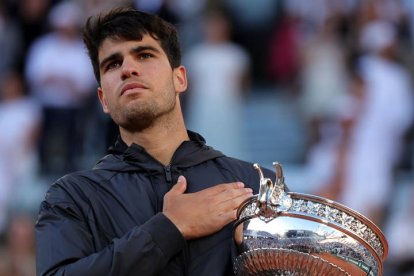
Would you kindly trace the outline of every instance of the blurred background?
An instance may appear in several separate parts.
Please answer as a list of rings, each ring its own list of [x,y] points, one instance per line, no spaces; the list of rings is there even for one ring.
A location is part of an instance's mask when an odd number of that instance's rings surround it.
[[[86,18],[116,6],[130,6],[157,14],[175,24],[181,35],[184,65],[189,69],[189,88],[182,98],[187,127],[201,133],[211,145],[230,155],[271,168],[274,160],[282,163],[287,184],[292,191],[310,193],[333,199],[366,215],[385,232],[390,248],[384,275],[414,275],[414,240],[410,236],[414,228],[414,159],[414,78],[414,1],[408,0],[254,0],[71,0],[0,0],[0,275],[35,275],[35,262],[33,229],[40,203],[48,187],[58,178],[71,171],[89,169],[102,156],[117,136],[117,128],[102,111],[96,96],[96,82],[79,32]]]

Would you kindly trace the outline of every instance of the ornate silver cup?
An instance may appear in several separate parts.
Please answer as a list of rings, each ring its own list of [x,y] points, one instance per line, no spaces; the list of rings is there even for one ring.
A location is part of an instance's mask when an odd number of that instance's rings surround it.
[[[234,239],[238,249],[238,254],[234,262],[234,270],[237,275],[350,275],[354,276],[365,275],[383,275],[383,264],[388,252],[388,244],[381,230],[372,222],[364,216],[349,208],[331,200],[316,196],[298,193],[288,192],[285,184],[281,165],[275,161],[276,179],[274,184],[269,178],[265,178],[262,171],[258,165],[254,165],[260,176],[260,185],[259,194],[248,199],[238,209],[237,220],[234,227]]]

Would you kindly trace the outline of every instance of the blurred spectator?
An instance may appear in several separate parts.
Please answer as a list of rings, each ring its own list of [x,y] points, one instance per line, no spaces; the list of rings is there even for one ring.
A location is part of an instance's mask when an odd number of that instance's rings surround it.
[[[300,19],[299,26],[301,33],[300,40],[305,41],[312,38],[314,35],[318,36],[320,32],[325,30],[328,21],[332,21],[334,17],[336,22],[341,18],[345,19],[354,15],[355,9],[361,1],[355,0],[315,0],[311,2],[298,0],[283,0],[285,13],[291,17]],[[343,30],[336,28],[337,35],[341,35]],[[327,25],[335,25],[331,22]],[[347,22],[351,26],[353,22]],[[372,1],[364,1],[368,3]],[[349,28],[350,26],[345,26]]]
[[[280,4],[285,1],[261,0],[253,2],[250,0],[224,0],[222,1],[215,1],[224,4],[229,11],[234,28],[233,29],[234,40],[245,48],[253,57],[251,60],[251,73],[256,82],[261,84],[267,84],[266,72],[267,56],[270,39],[270,34],[274,29],[274,25],[278,18],[280,10]]]
[[[241,132],[242,122],[243,93],[247,90],[246,84],[249,68],[249,56],[242,47],[231,42],[231,24],[223,11],[213,10],[206,14],[204,25],[205,29],[205,40],[190,50],[184,60],[189,69],[190,91],[186,96],[188,101],[186,116],[189,128],[199,132],[206,138],[210,145],[222,149],[225,154],[236,156],[241,156]]]
[[[36,276],[35,261],[35,250],[34,227],[34,222],[32,217],[22,214],[17,214],[11,218],[6,237],[6,244],[4,249],[0,253],[0,276]]]
[[[267,72],[270,80],[280,88],[289,90],[289,94],[293,90],[296,83],[300,67],[299,60],[299,51],[300,33],[298,23],[298,19],[284,12],[279,21],[275,26],[275,30],[271,34],[271,39],[269,43],[269,56],[266,64],[267,68]]]
[[[47,32],[48,28],[47,21],[47,15],[54,0],[20,0],[18,1],[12,1],[13,5],[11,11],[13,11],[12,16],[16,17],[18,20],[21,32],[22,32],[22,43],[20,46],[24,51],[22,55],[19,60],[20,64],[18,65],[24,68],[26,59],[25,61],[27,51],[33,42],[40,36]]]
[[[307,184],[311,186],[314,194],[337,201],[340,199],[343,188],[347,172],[348,153],[350,141],[352,134],[355,121],[358,118],[363,99],[365,84],[359,75],[354,72],[349,74],[348,83],[346,86],[348,94],[347,100],[343,102],[342,106],[338,104],[336,112],[331,114],[332,116],[321,121],[318,125],[318,139],[309,147],[306,157],[306,168],[308,176],[308,180]]]
[[[195,44],[203,40],[203,15],[206,10],[210,7],[210,5],[214,6],[216,2],[222,1],[212,0],[201,0],[197,1],[189,0],[165,0],[169,2],[169,6],[171,10],[177,17],[177,21],[176,26],[181,34],[180,38],[182,46],[185,52]]]
[[[346,205],[359,211],[366,215],[378,224],[382,223],[385,208],[391,196],[391,190],[394,180],[394,170],[401,155],[404,134],[412,124],[413,114],[413,89],[410,76],[406,69],[395,61],[396,54],[395,50],[397,35],[395,26],[385,21],[376,20],[365,25],[361,31],[360,41],[362,48],[365,52],[359,60],[359,68],[362,79],[365,83],[364,96],[360,115],[356,120],[348,150],[348,165],[344,189],[340,201]],[[365,200],[369,194],[370,201]]]
[[[0,60],[0,76],[4,74],[9,70],[19,65],[19,60],[23,53],[23,48],[22,46],[23,38],[21,30],[19,27],[19,22],[12,19],[9,15],[6,8],[4,1],[0,2],[0,48],[2,52],[2,56]]]
[[[410,51],[413,44],[414,46],[414,2],[410,0],[401,0],[401,7],[403,14],[403,19],[405,24],[407,24],[406,28],[409,43],[410,47]]]
[[[394,181],[394,171],[401,156],[404,134],[411,125],[413,116],[413,89],[410,77],[406,69],[395,61],[395,53],[396,31],[394,25],[385,21],[375,20],[364,25],[360,33],[360,41],[363,54],[358,60],[357,65],[360,81],[355,109],[346,122],[351,123],[342,129],[346,135],[341,138],[345,142],[334,150],[334,158],[336,166],[331,167],[333,174],[328,187],[319,195],[327,196],[344,204],[362,213],[379,225],[382,225],[387,205],[392,196],[392,189]]]
[[[82,121],[78,117],[85,102],[92,94],[96,85],[91,67],[82,42],[79,28],[83,21],[82,11],[75,2],[64,1],[53,7],[49,16],[49,22],[54,30],[41,37],[33,43],[28,56],[27,65],[25,73],[32,93],[42,105],[44,120],[40,148],[42,167],[42,173],[62,173],[76,169],[76,158],[80,156],[78,151],[82,148],[81,140],[82,132]]]
[[[3,129],[0,133],[0,234],[4,229],[9,206],[16,198],[16,194],[19,188],[36,176],[38,163],[37,148],[38,137],[41,120],[40,114],[40,108],[30,99],[26,96],[26,92],[22,77],[18,72],[9,72],[4,77],[4,81],[0,91],[0,129]]]
[[[341,17],[337,14],[332,14],[317,30],[317,32],[302,44],[302,51],[301,72],[300,81],[301,85],[300,102],[304,117],[309,127],[309,147],[320,138],[320,133],[322,125],[332,120],[336,120],[340,114],[342,107],[347,104],[349,93],[349,79],[346,61],[347,53],[343,47],[344,41],[340,35],[339,28],[341,24]]]

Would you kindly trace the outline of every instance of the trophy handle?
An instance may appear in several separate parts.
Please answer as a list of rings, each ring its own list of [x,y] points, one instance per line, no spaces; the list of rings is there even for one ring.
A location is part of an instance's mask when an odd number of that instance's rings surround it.
[[[259,192],[257,200],[258,206],[261,209],[266,208],[270,201],[271,194],[274,186],[270,178],[265,178],[263,173],[260,167],[256,162],[253,166],[258,171],[260,178],[260,183]]]
[[[282,166],[277,162],[273,163],[276,173],[276,177],[274,185],[270,178],[265,178],[263,172],[258,164],[256,163],[252,166],[258,171],[260,178],[260,182],[259,193],[257,197],[256,206],[256,214],[260,216],[263,220],[267,221],[273,219],[278,212],[285,211],[289,209],[292,204],[292,200],[290,196],[286,193]]]

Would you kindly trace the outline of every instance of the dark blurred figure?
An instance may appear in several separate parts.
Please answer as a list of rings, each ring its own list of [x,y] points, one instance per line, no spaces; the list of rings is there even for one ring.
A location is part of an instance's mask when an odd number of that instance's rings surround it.
[[[266,67],[268,56],[267,51],[271,37],[270,33],[274,30],[274,25],[278,18],[282,1],[266,0],[255,1],[245,0],[226,0],[221,1],[229,11],[234,27],[234,33],[233,33],[235,41],[244,46],[252,57],[252,68],[251,72],[253,77],[258,85],[267,84],[268,80],[266,76]]]
[[[78,2],[83,8],[85,13],[85,17],[91,16],[108,10],[115,7],[119,7],[123,6],[125,7],[133,5],[131,0],[119,0],[115,1],[111,0],[83,0]]]
[[[270,36],[271,38],[269,43],[268,54],[268,58],[266,62],[267,72],[267,76],[271,82],[271,83],[284,90],[288,90],[289,93],[297,91],[297,78],[299,74],[300,66],[299,44],[300,38],[298,19],[292,14],[283,11]]]
[[[4,1],[0,1],[0,47],[2,55],[0,61],[0,77],[4,74],[9,70],[18,66],[21,58],[23,54],[23,39],[24,37],[21,29],[19,26],[19,21],[12,18],[9,13]]]
[[[19,26],[22,33],[22,41],[20,47],[22,47],[22,51],[21,55],[19,59],[19,69],[23,69],[25,65],[26,58],[26,54],[29,48],[34,41],[39,37],[47,32],[48,28],[47,15],[53,3],[59,0],[20,0],[18,1],[8,1],[11,3],[10,7],[11,15],[19,21]]]
[[[404,197],[397,202],[395,210],[387,221],[386,234],[390,247],[388,262],[390,270],[396,273],[389,275],[407,276],[414,275],[414,240],[412,237],[414,226],[414,201],[412,200],[414,197],[414,186],[411,177],[407,186],[403,190]]]

